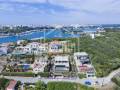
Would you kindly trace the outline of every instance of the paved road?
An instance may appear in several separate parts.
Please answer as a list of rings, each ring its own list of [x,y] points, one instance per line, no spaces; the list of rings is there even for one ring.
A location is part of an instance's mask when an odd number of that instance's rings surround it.
[[[32,77],[19,77],[15,76],[17,77],[13,76],[5,76],[5,78],[9,79],[13,79],[19,81],[21,81],[23,83],[34,83],[38,81],[39,80],[43,81],[43,82],[47,83],[51,81],[60,81],[73,82],[83,84],[85,84],[86,81],[90,81],[92,83],[91,87],[92,86],[96,87],[95,84],[96,81],[100,82],[99,83],[97,86],[98,87],[103,86],[101,85],[109,84],[111,81],[112,77],[119,73],[120,73],[120,68],[116,70],[111,73],[106,77],[100,78],[87,78],[83,79],[75,78],[68,78],[64,79],[66,78],[62,79],[58,79],[46,78]]]

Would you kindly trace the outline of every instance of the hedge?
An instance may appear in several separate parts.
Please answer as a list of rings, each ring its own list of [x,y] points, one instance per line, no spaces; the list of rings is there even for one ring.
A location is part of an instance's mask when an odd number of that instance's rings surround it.
[[[50,73],[49,75],[49,72],[39,72],[38,75],[40,75],[42,77],[49,77]]]
[[[34,73],[30,72],[3,72],[2,75],[7,76],[21,76],[30,77],[34,77],[36,75]]]

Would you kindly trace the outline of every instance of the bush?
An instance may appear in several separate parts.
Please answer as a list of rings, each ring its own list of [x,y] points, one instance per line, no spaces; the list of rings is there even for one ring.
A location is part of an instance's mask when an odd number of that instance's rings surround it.
[[[113,77],[112,80],[116,85],[120,86],[120,77]]]
[[[3,72],[2,75],[7,76],[19,76],[30,77],[34,77],[36,75],[34,73],[30,72]]]
[[[38,75],[40,75],[42,77],[49,77],[49,72],[39,72]]]
[[[9,80],[4,78],[0,78],[0,90],[4,90],[7,86],[9,84]]]
[[[85,78],[86,78],[86,74],[78,74],[78,75],[80,79]]]

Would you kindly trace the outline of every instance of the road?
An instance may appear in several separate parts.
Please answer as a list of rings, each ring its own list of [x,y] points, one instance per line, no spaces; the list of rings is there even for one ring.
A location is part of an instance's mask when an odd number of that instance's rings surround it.
[[[86,78],[82,79],[76,78],[66,78],[62,79],[52,78],[46,78],[32,77],[25,77],[11,76],[3,76],[8,79],[13,79],[19,81],[21,81],[23,83],[35,83],[39,80],[40,80],[46,83],[53,81],[58,81],[73,82],[83,84],[85,84],[86,81],[89,81],[93,84],[90,86],[98,87],[102,87],[100,86],[108,84],[111,82],[112,77],[118,74],[119,72],[120,74],[120,68],[112,72],[107,76],[102,78]],[[96,86],[95,86],[95,82],[98,81],[98,85]]]

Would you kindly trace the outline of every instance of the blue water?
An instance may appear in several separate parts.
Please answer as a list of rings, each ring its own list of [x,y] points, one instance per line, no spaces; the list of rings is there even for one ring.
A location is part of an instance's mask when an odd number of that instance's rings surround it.
[[[0,43],[14,42],[19,41],[17,40],[22,40],[26,39],[29,40],[37,38],[43,38],[44,36],[44,32],[38,31],[34,32],[32,32],[27,34],[19,35],[17,37],[17,35],[5,37],[0,38]],[[52,31],[51,29],[50,31],[46,31],[45,33],[45,37],[48,38],[67,38],[74,37],[78,37],[81,35],[75,35],[67,33],[62,33],[61,30],[54,30]],[[91,29],[93,30],[85,30],[87,31],[85,32],[90,31],[94,32],[96,30]]]

